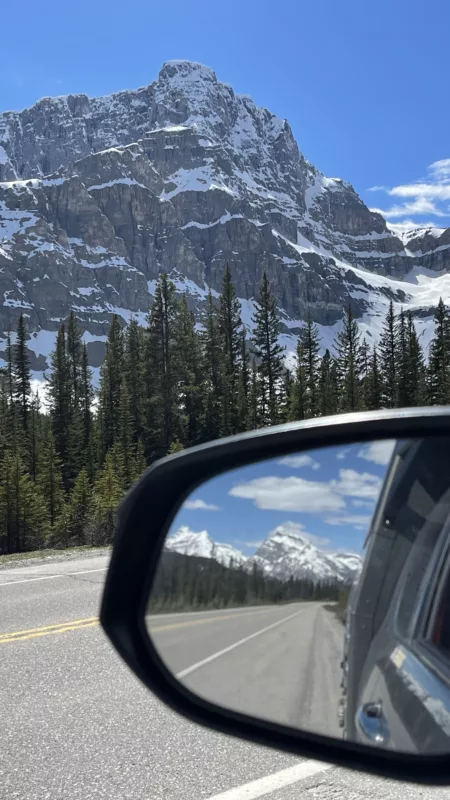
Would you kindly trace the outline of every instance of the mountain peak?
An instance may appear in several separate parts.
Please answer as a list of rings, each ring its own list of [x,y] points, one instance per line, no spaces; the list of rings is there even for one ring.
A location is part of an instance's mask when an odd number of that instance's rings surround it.
[[[159,73],[158,80],[172,80],[175,78],[179,78],[183,80],[209,80],[217,83],[217,78],[215,72],[209,67],[198,62],[187,60],[169,60],[164,63]]]

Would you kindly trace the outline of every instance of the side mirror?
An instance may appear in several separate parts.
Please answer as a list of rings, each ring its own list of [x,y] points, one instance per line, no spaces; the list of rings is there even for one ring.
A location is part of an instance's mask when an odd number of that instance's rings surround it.
[[[432,784],[450,783],[450,456],[450,414],[445,408],[346,415],[265,429],[197,447],[155,463],[129,493],[119,510],[118,527],[102,602],[101,623],[112,643],[137,676],[162,700],[187,718],[219,731],[274,748],[394,778]]]

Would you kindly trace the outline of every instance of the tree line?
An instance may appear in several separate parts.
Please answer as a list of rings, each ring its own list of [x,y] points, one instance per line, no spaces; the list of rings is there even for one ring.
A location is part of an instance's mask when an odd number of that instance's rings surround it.
[[[242,322],[240,304],[227,266],[220,296],[209,294],[201,326],[197,324],[184,296],[177,300],[174,286],[165,274],[160,277],[145,328],[133,320],[127,326],[114,314],[109,330],[98,390],[94,390],[85,345],[74,313],[60,326],[46,379],[46,403],[44,409],[38,393],[32,393],[25,318],[21,315],[14,341],[7,335],[6,366],[0,373],[0,552],[18,552],[47,547],[106,544],[112,541],[116,508],[126,490],[152,461],[164,455],[223,436],[274,424],[348,411],[449,403],[450,399],[450,317],[441,299],[436,310],[434,334],[427,364],[411,313],[395,314],[391,302],[377,347],[371,346],[361,334],[351,308],[345,310],[343,325],[332,347],[321,356],[320,332],[309,316],[298,335],[296,367],[292,372],[284,366],[284,348],[279,344],[280,322],[275,298],[264,273],[255,309],[251,337]]]
[[[184,555],[166,551],[161,558],[152,588],[150,603],[148,609],[150,613],[167,611],[215,609],[250,605],[273,604],[315,600],[338,601],[342,589],[337,580],[315,582],[311,579],[290,577],[286,582],[267,575],[254,563],[250,569],[231,563],[226,566],[212,559]]]

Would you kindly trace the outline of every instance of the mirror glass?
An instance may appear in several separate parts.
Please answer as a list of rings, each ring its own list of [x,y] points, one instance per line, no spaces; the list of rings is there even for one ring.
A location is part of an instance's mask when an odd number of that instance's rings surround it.
[[[169,670],[193,692],[219,706],[290,727],[402,751],[448,751],[450,747],[450,689],[442,685],[450,679],[450,550],[447,546],[447,528],[450,511],[450,482],[446,438],[411,441],[375,441],[289,454],[224,473],[199,486],[179,509],[167,536],[149,599],[146,619],[150,637]]]

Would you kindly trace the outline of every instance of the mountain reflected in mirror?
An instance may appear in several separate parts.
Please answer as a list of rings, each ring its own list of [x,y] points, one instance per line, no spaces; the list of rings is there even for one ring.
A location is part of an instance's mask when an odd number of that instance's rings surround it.
[[[220,706],[282,724],[342,738],[347,732],[348,650],[351,599],[360,580],[379,498],[399,457],[392,452],[402,445],[391,440],[309,451],[260,462],[219,475],[198,487],[179,509],[167,537],[149,599],[147,618],[149,634],[166,665],[191,691]]]

